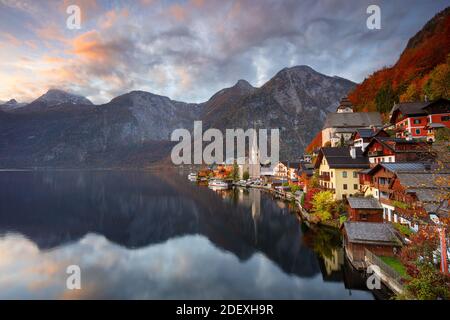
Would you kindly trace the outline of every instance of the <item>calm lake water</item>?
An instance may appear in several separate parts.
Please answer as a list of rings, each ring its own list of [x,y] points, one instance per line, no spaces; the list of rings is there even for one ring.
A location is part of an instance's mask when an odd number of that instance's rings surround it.
[[[338,234],[319,229],[309,229],[300,222],[288,203],[272,199],[271,195],[255,190],[234,190],[219,192],[189,182],[184,175],[132,171],[49,171],[45,172],[0,172],[0,299],[223,299],[373,299],[375,295],[365,290],[365,281],[345,263]],[[81,269],[81,290],[67,290],[66,285],[66,267],[77,264]]]

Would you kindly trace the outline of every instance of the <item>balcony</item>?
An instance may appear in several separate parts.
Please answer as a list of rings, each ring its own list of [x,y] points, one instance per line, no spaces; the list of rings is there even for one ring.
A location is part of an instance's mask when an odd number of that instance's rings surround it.
[[[384,155],[382,150],[376,150],[374,151],[369,151],[368,154],[369,157],[383,156]]]
[[[323,181],[329,182],[330,180],[330,175],[319,175],[319,179]]]
[[[392,189],[390,189],[390,185],[388,184],[378,184],[377,187],[381,192],[392,193]]]

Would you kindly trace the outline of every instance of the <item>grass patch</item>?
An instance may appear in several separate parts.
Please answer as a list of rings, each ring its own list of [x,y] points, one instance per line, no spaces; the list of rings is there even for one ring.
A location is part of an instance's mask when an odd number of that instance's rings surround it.
[[[399,259],[395,257],[381,256],[381,260],[389,266],[400,274],[405,279],[409,277],[406,271],[406,270],[405,266],[401,263]]]

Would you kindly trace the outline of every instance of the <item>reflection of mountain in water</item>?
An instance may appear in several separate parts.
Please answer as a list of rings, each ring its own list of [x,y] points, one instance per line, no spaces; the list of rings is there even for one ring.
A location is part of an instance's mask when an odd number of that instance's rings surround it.
[[[163,176],[140,172],[63,171],[53,172],[1,172],[0,177],[0,233],[9,232],[20,232],[33,241],[42,249],[49,249],[78,240],[90,232],[101,234],[111,241],[128,248],[144,247],[188,234],[202,234],[217,246],[232,253],[242,260],[248,259],[256,252],[262,252],[286,272],[304,276],[313,276],[321,271],[314,253],[302,243],[302,233],[297,219],[285,208],[281,208],[265,194],[252,189],[249,194],[236,191],[221,195],[207,189],[190,184],[187,180],[172,173]]]

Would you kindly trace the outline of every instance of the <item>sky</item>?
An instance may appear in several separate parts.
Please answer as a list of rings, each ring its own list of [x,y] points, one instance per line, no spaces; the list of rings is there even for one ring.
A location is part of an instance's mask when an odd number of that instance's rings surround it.
[[[245,79],[255,86],[261,86],[283,68],[298,65],[307,65],[324,74],[335,75],[359,82],[381,67],[394,64],[410,38],[430,19],[449,4],[449,0],[389,0],[385,1],[363,0],[186,0],[174,1],[142,0],[120,1],[116,0],[0,0],[0,100],[5,101],[14,98],[21,102],[31,101],[53,87],[85,96],[97,104],[105,103],[116,96],[134,90],[143,90],[187,102],[204,102],[222,88],[232,86],[240,79]],[[370,15],[366,11],[371,4],[379,5],[381,12],[381,30],[369,30],[365,22]],[[76,4],[81,11],[81,29],[67,28],[67,8]]]

